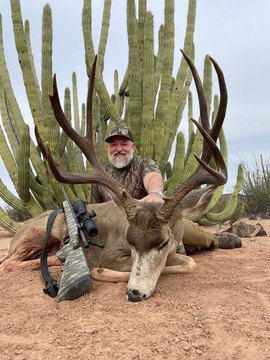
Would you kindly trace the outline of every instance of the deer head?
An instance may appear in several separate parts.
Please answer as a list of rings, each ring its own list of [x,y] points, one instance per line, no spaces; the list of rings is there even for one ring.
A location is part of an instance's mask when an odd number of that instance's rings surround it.
[[[63,112],[60,104],[55,75],[53,82],[53,94],[50,98],[55,117],[61,127],[67,134],[80,148],[92,166],[92,172],[84,174],[71,173],[64,169],[52,156],[49,146],[45,147],[38,133],[37,126],[35,129],[36,137],[40,148],[49,165],[54,176],[59,182],[73,184],[96,183],[105,187],[114,193],[124,208],[129,224],[126,233],[126,239],[131,248],[132,266],[130,279],[127,288],[127,299],[133,301],[138,301],[150,297],[155,289],[156,283],[165,264],[169,253],[175,252],[177,244],[173,234],[177,233],[180,240],[183,234],[183,229],[180,225],[181,219],[177,206],[188,193],[199,186],[205,184],[212,184],[214,188],[227,182],[227,172],[225,163],[216,143],[225,116],[227,101],[227,93],[224,78],[221,70],[216,62],[210,58],[217,72],[220,89],[220,103],[216,120],[211,130],[210,128],[205,95],[195,66],[183,50],[183,55],[188,63],[194,78],[199,99],[201,124],[192,119],[204,138],[203,152],[200,158],[195,154],[198,164],[197,170],[168,197],[164,199],[164,203],[142,203],[132,198],[121,184],[106,173],[100,164],[94,149],[92,137],[92,103],[96,61],[96,57],[93,64],[87,99],[87,127],[85,136],[79,135],[68,122]],[[215,159],[217,170],[213,170],[208,164],[212,155]]]

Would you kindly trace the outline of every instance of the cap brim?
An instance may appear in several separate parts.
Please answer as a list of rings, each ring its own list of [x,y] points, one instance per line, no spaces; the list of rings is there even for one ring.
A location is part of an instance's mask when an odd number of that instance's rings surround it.
[[[126,138],[131,141],[133,142],[135,141],[131,138],[127,136],[121,134],[118,134],[110,136],[104,140],[106,141],[104,142],[108,142],[106,143],[110,142],[111,139],[115,137],[122,137]]]

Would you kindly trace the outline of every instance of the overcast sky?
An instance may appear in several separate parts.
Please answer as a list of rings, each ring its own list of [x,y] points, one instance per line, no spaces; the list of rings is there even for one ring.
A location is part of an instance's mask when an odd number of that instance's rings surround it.
[[[231,191],[236,181],[236,169],[240,160],[253,161],[255,156],[261,154],[265,157],[269,157],[270,149],[270,92],[269,88],[270,80],[269,66],[270,60],[270,0],[222,0],[197,0],[197,11],[195,37],[196,65],[202,77],[205,54],[210,54],[219,64],[223,70],[227,84],[229,99],[224,128],[229,150],[229,180],[225,190]],[[85,102],[87,81],[84,58],[84,47],[81,23],[83,0],[21,0],[23,19],[30,21],[31,40],[37,72],[40,79],[41,59],[41,24],[43,7],[47,2],[51,6],[53,18],[53,70],[57,75],[59,90],[62,95],[66,86],[71,88],[73,71],[77,73],[79,102]],[[112,0],[111,20],[103,76],[109,92],[113,92],[113,71],[117,69],[121,80],[126,69],[128,54],[126,20],[126,0]],[[32,124],[19,65],[15,48],[9,0],[0,0],[0,11],[2,15],[4,44],[7,64],[15,94],[26,122]],[[176,74],[181,58],[179,49],[183,47],[186,23],[188,0],[175,0],[175,67],[174,74]],[[103,7],[103,0],[92,0],[93,18],[93,34],[95,48],[97,51]],[[148,10],[154,14],[155,38],[157,40],[158,29],[164,18],[164,0],[148,0]],[[11,187],[2,162],[0,162],[1,179]],[[183,119],[181,125],[184,131],[187,120]],[[194,108],[194,118],[198,117],[198,112]],[[213,76],[213,84],[217,81]]]

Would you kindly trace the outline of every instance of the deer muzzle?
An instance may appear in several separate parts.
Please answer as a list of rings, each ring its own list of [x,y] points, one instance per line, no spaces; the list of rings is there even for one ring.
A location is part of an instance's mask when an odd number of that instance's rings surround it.
[[[126,297],[128,301],[136,302],[148,299],[152,295],[155,290],[157,281],[165,265],[167,256],[168,255],[161,252],[156,249],[152,249],[142,254],[140,254],[134,249],[131,250],[132,262],[132,267],[129,281],[127,286]]]

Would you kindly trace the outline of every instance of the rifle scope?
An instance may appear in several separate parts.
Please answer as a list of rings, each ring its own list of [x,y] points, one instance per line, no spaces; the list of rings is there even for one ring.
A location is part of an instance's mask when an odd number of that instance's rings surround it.
[[[95,224],[92,220],[92,218],[96,216],[95,212],[92,210],[89,214],[86,209],[85,202],[79,199],[74,202],[74,208],[79,221],[86,230],[88,233],[90,237],[94,237],[98,235],[98,230]]]

